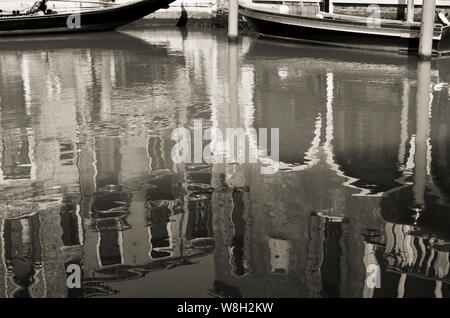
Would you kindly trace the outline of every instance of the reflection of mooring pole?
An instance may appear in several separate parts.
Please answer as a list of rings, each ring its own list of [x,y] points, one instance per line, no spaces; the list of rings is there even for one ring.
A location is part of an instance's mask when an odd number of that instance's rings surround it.
[[[430,58],[432,54],[433,37],[434,29],[435,14],[436,4],[436,0],[424,0],[422,8],[422,16],[420,36],[419,49],[419,56],[423,58]]]
[[[407,22],[410,23],[414,22],[414,0],[408,0],[407,5]]]
[[[229,78],[228,82],[229,90],[229,107],[230,124],[231,126],[226,128],[240,127],[239,109],[238,102],[238,82],[239,78],[238,69],[238,48],[237,44],[231,44],[228,46],[229,70]]]
[[[238,0],[229,0],[228,27],[228,39],[232,41],[237,41],[238,37]]]
[[[429,114],[430,96],[431,74],[431,61],[420,61],[418,65],[418,71],[417,75],[418,83],[416,99],[416,114],[417,118],[416,135],[415,169],[414,178],[415,176],[413,189],[415,201],[416,219],[419,217],[424,208],[425,202],[424,198],[427,175],[427,146],[429,130]]]
[[[229,64],[228,75],[229,102],[229,114],[228,112],[229,120],[227,128],[235,128],[240,127],[239,103],[238,92],[238,82],[239,78],[238,61],[238,47],[237,43],[229,43],[228,48],[228,59]],[[229,160],[230,159],[238,158],[240,149],[238,147],[238,142],[234,143],[234,149],[229,148],[233,144],[229,144],[226,141],[226,156],[230,156]],[[225,139],[226,132],[223,132]]]

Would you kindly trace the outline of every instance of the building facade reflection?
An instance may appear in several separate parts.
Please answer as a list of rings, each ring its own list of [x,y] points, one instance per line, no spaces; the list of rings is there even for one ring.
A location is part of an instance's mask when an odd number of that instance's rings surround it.
[[[437,76],[434,64],[425,73],[433,87],[433,98],[426,106],[417,98],[418,68],[407,59],[355,54],[351,57],[324,49],[320,53],[306,46],[280,46],[245,37],[242,44],[229,46],[220,35],[191,32],[183,35],[172,30],[160,39],[153,33],[118,34],[115,43],[94,44],[90,39],[80,39],[76,51],[72,41],[60,41],[58,50],[36,54],[23,47],[19,53],[0,52],[1,75],[0,144],[1,236],[0,297],[87,297],[120,295],[126,284],[160,272],[195,265],[203,256],[212,256],[214,276],[207,293],[217,297],[407,297],[415,296],[448,297],[448,185],[447,174],[448,86],[443,75]],[[204,119],[205,128],[280,128],[280,171],[273,175],[261,175],[261,164],[194,164],[173,162],[171,131],[180,126],[191,128],[193,119]],[[67,268],[71,263],[82,267],[82,289],[74,290],[66,288]],[[381,289],[366,288],[367,265],[375,264],[381,267]],[[419,204],[425,209],[418,218],[414,211]]]

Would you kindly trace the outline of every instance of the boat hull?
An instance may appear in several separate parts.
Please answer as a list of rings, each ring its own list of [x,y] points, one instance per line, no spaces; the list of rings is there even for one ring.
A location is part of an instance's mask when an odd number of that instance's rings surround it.
[[[263,37],[306,42],[316,44],[359,49],[387,51],[410,52],[417,52],[419,45],[420,26],[414,25],[409,26],[397,24],[389,25],[381,25],[380,27],[372,28],[360,22],[342,21],[331,20],[313,17],[292,16],[255,10],[241,5],[240,12],[253,27],[258,34]],[[435,27],[433,43],[433,54],[446,54],[450,53],[449,40],[449,27]]]
[[[0,18],[0,36],[33,35],[47,33],[67,33],[76,32],[105,31],[114,29],[142,18],[162,8],[166,7],[175,0],[144,0],[128,4],[95,10],[76,13],[53,14],[38,16],[29,16],[7,17]]]

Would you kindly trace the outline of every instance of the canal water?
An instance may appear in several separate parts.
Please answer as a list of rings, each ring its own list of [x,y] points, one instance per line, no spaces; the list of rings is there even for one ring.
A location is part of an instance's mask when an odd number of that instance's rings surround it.
[[[136,30],[65,37],[35,37],[5,42],[0,47],[0,297],[449,297],[450,207],[450,60],[443,59],[420,63],[414,57],[344,50],[269,41],[245,34],[236,46],[229,46],[224,32],[201,29],[170,29]],[[274,174],[261,174],[261,163],[179,163],[170,155],[176,142],[170,137],[177,126],[192,129],[194,120],[201,120],[203,128],[279,128],[280,170]],[[77,282],[75,274],[81,274],[80,286],[66,284]]]

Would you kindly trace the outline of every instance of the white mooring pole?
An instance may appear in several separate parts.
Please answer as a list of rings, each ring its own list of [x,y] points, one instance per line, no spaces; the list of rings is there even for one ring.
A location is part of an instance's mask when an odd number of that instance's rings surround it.
[[[430,95],[431,79],[431,60],[418,61],[417,74],[416,110],[417,121],[416,119],[416,129],[415,152],[414,161],[415,165],[414,172],[414,181],[413,190],[415,203],[414,207],[415,213],[414,218],[416,222],[425,208],[425,197],[427,178],[427,162],[428,146],[427,141],[429,137],[430,121],[429,115],[432,100]]]
[[[238,40],[238,0],[229,0],[229,4],[228,29],[228,39],[234,41]]]
[[[419,52],[419,56],[423,58],[430,58],[432,54],[432,49],[434,28],[435,14],[436,4],[436,0],[423,0],[422,13],[421,29],[420,33]]]
[[[407,5],[407,22],[410,23],[414,22],[414,0],[408,0]]]
[[[329,0],[329,10],[328,10],[330,14],[333,14],[334,12],[334,5],[332,0]]]

